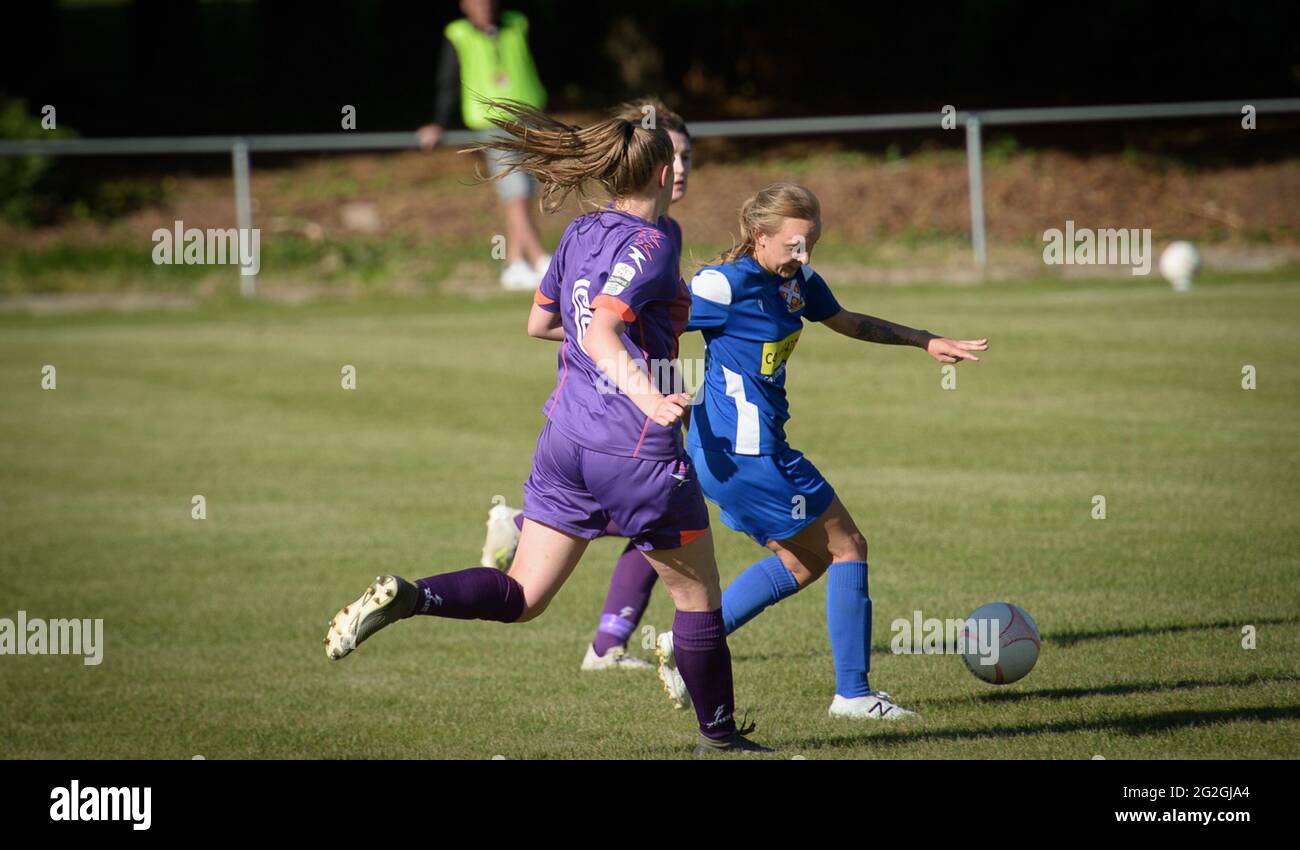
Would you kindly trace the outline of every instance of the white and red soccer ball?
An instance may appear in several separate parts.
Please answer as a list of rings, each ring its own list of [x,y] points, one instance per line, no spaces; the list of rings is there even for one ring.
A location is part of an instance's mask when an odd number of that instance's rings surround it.
[[[966,665],[975,676],[989,683],[1000,685],[1018,681],[1032,670],[1039,656],[1041,639],[1036,624],[1023,608],[1004,602],[996,602],[979,607],[967,618],[964,634],[964,650],[962,654]],[[991,647],[980,647],[980,640],[986,636],[997,641],[996,661],[989,651]]]

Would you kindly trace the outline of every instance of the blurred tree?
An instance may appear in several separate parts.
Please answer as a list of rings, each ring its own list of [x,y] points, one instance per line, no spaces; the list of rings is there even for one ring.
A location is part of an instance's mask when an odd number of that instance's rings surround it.
[[[50,200],[42,191],[41,181],[52,165],[52,157],[37,155],[0,157],[0,217],[17,224],[30,223],[37,214]],[[21,100],[0,101],[0,139],[65,138],[75,136],[75,132],[65,128],[46,129],[42,127],[41,117],[28,111],[25,102]]]

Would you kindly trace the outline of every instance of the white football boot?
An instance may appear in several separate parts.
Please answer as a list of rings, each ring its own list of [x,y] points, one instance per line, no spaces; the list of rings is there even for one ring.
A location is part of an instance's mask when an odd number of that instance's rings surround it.
[[[593,646],[589,644],[580,669],[584,671],[597,671],[613,669],[633,670],[652,669],[653,665],[642,659],[627,653],[626,648],[618,646],[612,647],[602,656],[597,655]]]
[[[831,717],[841,717],[898,720],[919,716],[916,712],[902,708],[895,703],[887,692],[875,691],[871,695],[854,698],[847,698],[837,694],[833,699],[829,711]]]
[[[324,642],[327,656],[332,660],[339,660],[351,653],[360,644],[379,630],[399,620],[413,612],[419,599],[419,591],[416,586],[397,576],[388,575],[376,577],[359,598],[341,609],[330,622]]]
[[[500,276],[500,284],[506,291],[532,291],[537,287],[540,281],[540,277],[532,266],[522,259],[518,259],[506,266]]]
[[[487,532],[481,556],[481,566],[509,570],[520,539],[520,529],[515,526],[514,519],[523,511],[504,504],[497,504],[490,509],[487,521]]]
[[[691,707],[691,698],[676,665],[672,631],[667,631],[660,634],[656,640],[657,670],[663,689],[678,710]]]
[[[544,277],[549,268],[553,256],[549,254],[542,254],[534,264],[533,268],[540,282],[540,278]]]

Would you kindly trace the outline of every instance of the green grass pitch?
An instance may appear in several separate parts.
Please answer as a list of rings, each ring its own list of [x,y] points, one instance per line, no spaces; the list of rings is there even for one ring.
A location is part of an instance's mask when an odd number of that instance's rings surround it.
[[[518,502],[554,369],[554,347],[524,336],[525,296],[281,307],[220,305],[185,314],[0,318],[0,616],[104,618],[105,660],[92,668],[76,657],[0,656],[0,756],[14,758],[492,758],[662,758],[688,755],[695,734],[692,715],[671,710],[652,673],[579,673],[619,543],[597,541],[545,616],[524,626],[418,619],[385,631],[341,663],[327,662],[320,642],[328,618],[381,571],[416,577],[475,564],[492,495]],[[1181,296],[1153,278],[888,289],[832,281],[844,306],[955,336],[991,338],[984,362],[959,368],[957,389],[942,390],[940,366],[915,349],[865,345],[810,326],[790,362],[791,438],[827,475],[869,538],[875,624],[872,682],[924,716],[906,725],[832,720],[826,713],[833,688],[821,584],[772,609],[731,637],[739,707],[758,721],[757,740],[806,758],[1175,758],[1300,757],[1300,285],[1281,279],[1211,282]],[[1039,665],[1024,681],[1000,689],[975,680],[955,656],[890,654],[890,621],[923,615],[957,618],[994,599],[1020,603],[1036,618],[1045,639]],[[724,583],[764,553],[716,522],[717,553]],[[660,588],[643,623],[667,628],[672,606]],[[57,367],[57,389],[41,389],[43,365]],[[341,388],[340,369],[356,366],[357,389]],[[206,497],[207,519],[191,519],[193,495]],[[1255,366],[1258,389],[1241,388],[1243,366]],[[1242,627],[1256,627],[1256,649],[1242,648]],[[1106,518],[1093,519],[1094,495],[1106,497]]]

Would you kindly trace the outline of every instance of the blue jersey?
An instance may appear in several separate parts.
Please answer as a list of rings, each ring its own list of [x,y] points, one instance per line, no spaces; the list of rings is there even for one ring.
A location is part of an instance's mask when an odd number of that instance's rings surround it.
[[[693,407],[688,439],[691,447],[743,455],[776,455],[788,449],[784,427],[789,415],[785,384],[788,360],[798,341],[805,320],[821,322],[842,310],[822,277],[805,265],[790,280],[766,271],[749,255],[730,263],[702,269],[691,282],[691,312],[688,330],[702,330],[706,346],[706,368],[701,400]]]

